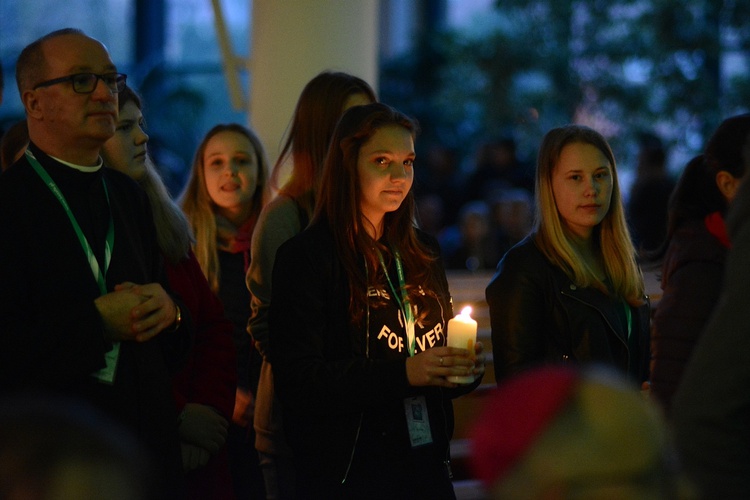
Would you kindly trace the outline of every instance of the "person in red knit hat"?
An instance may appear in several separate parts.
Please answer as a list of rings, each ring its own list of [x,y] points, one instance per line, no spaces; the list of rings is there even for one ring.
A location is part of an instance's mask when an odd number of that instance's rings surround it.
[[[658,407],[643,397],[637,389],[610,368],[594,366],[585,369],[569,366],[545,366],[526,371],[503,382],[488,401],[471,431],[471,462],[474,475],[480,479],[492,499],[653,499],[694,499],[693,489],[677,471],[666,426]]]

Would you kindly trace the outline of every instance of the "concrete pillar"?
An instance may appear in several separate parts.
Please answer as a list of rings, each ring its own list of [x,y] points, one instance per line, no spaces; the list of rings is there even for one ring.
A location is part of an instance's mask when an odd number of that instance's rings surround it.
[[[279,153],[299,95],[305,84],[320,71],[327,70],[345,71],[360,77],[377,89],[378,40],[378,0],[253,0],[252,31],[250,53],[250,91],[249,110],[250,124],[262,139],[271,164],[275,163]]]

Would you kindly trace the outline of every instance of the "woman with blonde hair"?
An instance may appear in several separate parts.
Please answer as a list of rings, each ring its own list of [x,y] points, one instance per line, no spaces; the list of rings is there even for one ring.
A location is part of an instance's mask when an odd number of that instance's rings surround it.
[[[238,379],[234,412],[229,431],[228,442],[233,479],[238,496],[246,497],[254,490],[256,496],[263,496],[263,483],[254,446],[253,415],[261,361],[246,330],[247,319],[250,315],[250,295],[245,285],[245,276],[250,263],[250,242],[261,210],[266,200],[268,172],[266,156],[261,143],[256,134],[242,125],[231,123],[217,125],[208,132],[197,149],[188,182],[180,199],[182,208],[188,219],[195,237],[194,252],[209,283],[223,304],[226,314],[233,324],[233,337],[237,352],[237,371]]]
[[[498,381],[511,374],[536,364],[570,362],[582,364],[599,363],[613,366],[640,383],[648,378],[649,342],[649,307],[641,274],[625,220],[614,156],[605,138],[593,129],[578,125],[568,125],[550,130],[544,138],[539,151],[536,176],[536,212],[534,230],[529,236],[506,253],[485,293],[490,309],[495,372]]]

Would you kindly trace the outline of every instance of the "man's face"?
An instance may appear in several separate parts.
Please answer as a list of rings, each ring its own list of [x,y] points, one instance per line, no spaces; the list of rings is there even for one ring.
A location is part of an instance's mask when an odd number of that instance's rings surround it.
[[[72,82],[67,81],[34,89],[39,120],[47,136],[71,145],[84,146],[101,145],[114,134],[117,120],[117,94],[113,92],[99,79],[93,93],[85,94],[75,93]],[[79,73],[89,73],[102,74],[116,72],[116,67],[112,62],[105,47],[97,41],[82,35],[71,34],[61,36],[48,40],[42,47],[48,67],[44,81],[60,78]]]

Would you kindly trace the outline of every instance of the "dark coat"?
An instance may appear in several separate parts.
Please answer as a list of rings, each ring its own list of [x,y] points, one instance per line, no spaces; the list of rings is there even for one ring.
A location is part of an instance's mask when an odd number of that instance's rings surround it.
[[[181,467],[176,429],[176,414],[171,389],[172,377],[182,365],[191,345],[193,328],[189,310],[176,298],[182,310],[183,323],[175,332],[162,332],[147,342],[121,341],[116,377],[112,385],[96,381],[90,374],[104,367],[104,355],[111,347],[94,301],[101,293],[80,243],[62,206],[26,159],[22,158],[0,177],[0,393],[19,391],[57,392],[87,400],[133,430],[177,477]],[[103,253],[105,232],[110,218],[101,178],[106,182],[114,225],[114,245],[105,283],[110,292],[116,284],[128,281],[141,284],[159,282],[169,291],[149,205],[145,193],[135,182],[120,172],[101,167],[96,173],[83,173],[63,165],[46,155],[32,144],[30,148],[63,193],[94,252]]]
[[[709,499],[750,498],[750,375],[750,322],[748,318],[748,298],[750,294],[750,183],[745,182],[740,188],[727,217],[727,228],[732,247],[727,254],[721,295],[711,316],[694,349],[672,403],[672,418],[676,443],[684,469],[699,488],[702,498]]]
[[[298,465],[298,477],[305,478],[302,485],[311,497],[325,497],[322,491],[334,491],[345,482],[358,442],[388,441],[388,436],[364,436],[360,434],[363,420],[376,411],[405,425],[403,400],[408,396],[421,394],[426,398],[434,442],[428,448],[426,460],[445,470],[442,463],[449,459],[449,444],[454,424],[451,398],[470,391],[480,382],[450,390],[436,387],[414,388],[407,383],[405,359],[370,359],[367,353],[366,327],[351,325],[348,310],[350,294],[346,273],[336,253],[333,237],[326,221],[321,221],[284,243],[277,252],[273,274],[273,296],[270,309],[270,350],[277,394],[282,404],[285,431]],[[433,267],[434,282],[444,310],[452,316],[447,280],[439,260]],[[371,465],[371,484],[388,485],[388,462]],[[441,477],[420,478],[415,471],[414,483],[429,486]],[[437,250],[435,241],[430,238],[430,248]]]
[[[498,265],[497,272],[486,289],[486,296],[490,310],[495,374],[498,382],[509,375],[534,365],[545,363],[576,362],[581,364],[600,363],[614,367],[638,382],[648,379],[649,345],[649,302],[639,307],[630,306],[632,330],[630,346],[624,316],[618,309],[620,302],[614,301],[598,290],[577,287],[561,269],[549,262],[535,244],[532,234],[507,252]]]
[[[727,249],[709,232],[702,219],[686,223],[674,233],[663,262],[661,281],[663,294],[654,313],[651,343],[652,358],[651,365],[651,391],[668,412],[672,399],[694,347],[718,300],[723,282],[723,272]]]

